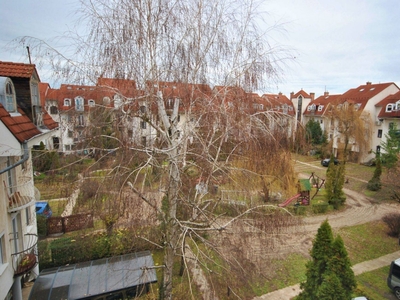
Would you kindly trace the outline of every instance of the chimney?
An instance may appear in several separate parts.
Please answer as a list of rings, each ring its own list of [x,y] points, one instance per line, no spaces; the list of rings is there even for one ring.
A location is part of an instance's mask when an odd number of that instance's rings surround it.
[[[325,97],[329,96],[329,92],[327,91],[324,92],[324,97]]]
[[[282,96],[282,92],[280,92],[279,91],[278,96]]]
[[[369,82],[366,82],[366,85],[371,85],[373,83]]]
[[[315,95],[315,93],[310,93],[311,101],[314,101]]]
[[[294,92],[291,92],[290,95],[290,99],[292,99],[294,95]]]

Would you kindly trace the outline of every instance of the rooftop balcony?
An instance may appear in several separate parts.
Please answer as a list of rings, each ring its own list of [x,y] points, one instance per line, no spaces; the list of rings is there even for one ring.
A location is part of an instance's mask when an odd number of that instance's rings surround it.
[[[33,269],[36,265],[38,261],[37,247],[38,237],[36,234],[24,234],[24,245],[26,245],[25,250],[12,254],[12,261],[14,272],[14,277],[21,276],[27,273]]]
[[[30,182],[24,183],[19,185],[10,187],[4,182],[4,186],[6,195],[8,195],[8,212],[11,213],[19,211],[25,208],[34,204],[35,200],[34,191],[34,185]]]

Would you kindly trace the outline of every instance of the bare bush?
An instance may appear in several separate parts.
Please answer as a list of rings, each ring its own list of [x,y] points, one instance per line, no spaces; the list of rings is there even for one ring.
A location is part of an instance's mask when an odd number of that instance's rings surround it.
[[[390,214],[386,214],[382,219],[383,222],[387,225],[389,230],[388,234],[391,236],[395,237],[399,237],[400,233],[400,214],[398,213],[388,213]]]

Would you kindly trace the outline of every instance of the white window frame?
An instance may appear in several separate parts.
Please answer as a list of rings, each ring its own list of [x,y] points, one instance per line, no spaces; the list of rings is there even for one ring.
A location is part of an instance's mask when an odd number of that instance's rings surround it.
[[[319,113],[320,112],[323,111],[324,105],[319,105],[318,108]]]
[[[5,98],[6,110],[9,112],[15,112],[16,110],[16,99],[15,90],[13,84],[9,81],[7,79],[5,89]]]
[[[393,110],[393,106],[395,106],[391,103],[390,103],[388,104],[387,104],[386,108],[386,112],[392,112]]]
[[[71,99],[67,98],[65,98],[64,101],[64,106],[71,106]]]
[[[93,99],[89,99],[91,100],[88,100],[88,106],[90,107],[94,107],[95,105],[95,101]]]
[[[39,90],[38,85],[35,81],[35,83],[31,83],[31,91],[32,103],[33,105],[40,106],[39,94]]]

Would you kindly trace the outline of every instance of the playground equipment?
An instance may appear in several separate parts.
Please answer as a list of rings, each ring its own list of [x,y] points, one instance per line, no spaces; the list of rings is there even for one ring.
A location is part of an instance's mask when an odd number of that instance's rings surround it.
[[[294,196],[290,198],[289,198],[282,203],[281,203],[277,206],[282,207],[286,207],[288,205],[294,200],[301,196],[300,192],[299,194],[297,194]]]
[[[298,194],[295,195],[289,198],[282,203],[277,206],[281,207],[285,207],[290,204],[290,203],[296,199],[297,200],[295,204],[296,205],[309,205],[310,203],[310,196],[311,186],[312,188],[310,181],[311,177],[307,179],[299,179],[297,184]]]

